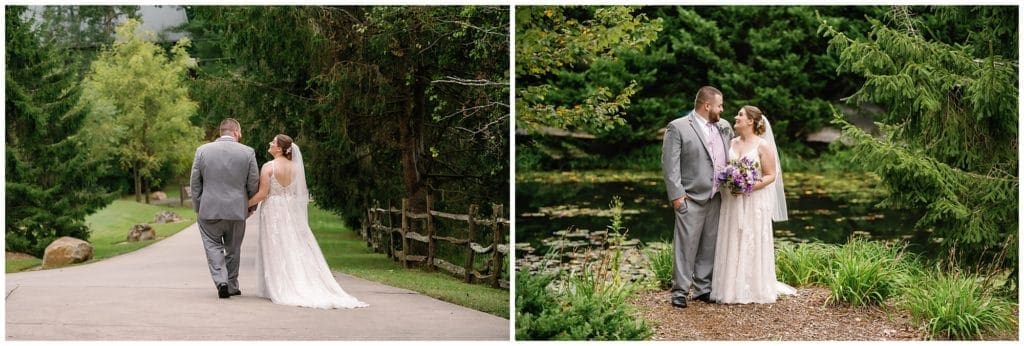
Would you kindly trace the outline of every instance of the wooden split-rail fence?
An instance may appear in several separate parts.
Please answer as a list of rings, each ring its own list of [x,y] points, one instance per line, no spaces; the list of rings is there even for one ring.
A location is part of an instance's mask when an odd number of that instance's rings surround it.
[[[441,269],[463,278],[467,282],[486,282],[495,287],[508,288],[510,283],[502,278],[502,272],[508,259],[509,247],[506,242],[509,232],[509,220],[503,217],[503,205],[493,205],[493,214],[489,217],[477,217],[478,205],[470,205],[467,214],[455,214],[432,210],[433,202],[428,196],[426,205],[427,213],[415,213],[409,210],[409,199],[402,199],[401,209],[395,209],[389,204],[387,210],[379,207],[369,208],[367,214],[368,221],[366,226],[361,229],[368,246],[379,252],[385,252],[391,258],[401,262],[407,268],[416,263],[424,263],[430,270]],[[464,264],[458,265],[437,257],[437,241],[446,242],[463,248],[465,252]],[[465,222],[466,238],[438,235],[436,224],[439,219]],[[409,243],[413,241],[426,244],[426,254],[414,255]],[[493,241],[488,247],[476,242],[478,236],[484,232],[491,232]],[[489,256],[483,272],[475,268],[474,259],[478,256]],[[415,222],[420,222],[420,227],[413,226]],[[414,231],[423,229],[425,234]],[[394,221],[396,217],[401,221]]]

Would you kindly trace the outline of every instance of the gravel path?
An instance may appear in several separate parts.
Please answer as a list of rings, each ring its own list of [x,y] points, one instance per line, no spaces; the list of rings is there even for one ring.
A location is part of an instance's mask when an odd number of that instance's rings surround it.
[[[846,307],[826,306],[824,303],[829,291],[824,288],[798,288],[798,296],[784,296],[774,304],[709,304],[698,301],[690,301],[688,308],[680,309],[669,305],[669,291],[650,291],[640,293],[631,300],[632,304],[638,307],[640,316],[654,326],[652,340],[860,340],[879,341],[902,340],[920,340],[924,338],[923,330],[913,324],[908,313],[888,307]]]

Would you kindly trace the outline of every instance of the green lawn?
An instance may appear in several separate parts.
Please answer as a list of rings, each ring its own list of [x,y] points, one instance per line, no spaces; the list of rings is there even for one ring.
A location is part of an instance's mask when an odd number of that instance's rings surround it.
[[[149,205],[135,202],[133,197],[129,196],[115,201],[109,206],[86,218],[86,222],[89,226],[91,231],[90,241],[94,247],[93,261],[111,257],[133,251],[175,234],[195,222],[195,212],[189,207],[182,208],[175,204],[171,206],[161,206]],[[136,223],[148,223],[156,229],[157,239],[130,243],[125,242],[129,229]],[[179,222],[167,224],[157,224],[151,223],[157,213],[166,210],[170,210],[181,216],[184,220]]]
[[[41,259],[35,258],[28,259],[18,259],[10,260],[12,259],[5,260],[5,265],[6,273],[16,272],[35,267],[41,264]]]
[[[386,255],[372,252],[358,234],[347,227],[340,217],[312,206],[309,213],[310,225],[331,268],[364,279],[419,292],[431,297],[506,318],[509,318],[509,291],[482,285],[467,284],[452,276],[447,274],[416,269],[403,269],[400,263],[388,259]]]
[[[115,201],[111,204],[86,218],[85,222],[89,226],[91,233],[89,241],[94,246],[93,257],[88,263],[130,252],[136,250],[173,235],[195,222],[195,212],[189,207],[182,208],[176,204],[169,206],[148,205],[135,202],[133,196],[127,196]],[[125,242],[129,229],[136,223],[148,223],[156,229],[157,239],[130,243]],[[7,273],[19,271],[35,267],[41,264],[41,259],[20,259],[6,262],[5,268]],[[157,224],[151,223],[157,213],[166,210],[170,210],[181,216],[184,220],[179,222],[166,224]]]

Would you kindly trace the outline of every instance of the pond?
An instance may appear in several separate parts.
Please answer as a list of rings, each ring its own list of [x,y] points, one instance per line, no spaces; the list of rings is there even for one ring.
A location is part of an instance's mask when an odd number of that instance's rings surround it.
[[[541,241],[557,237],[556,232],[572,229],[582,231],[604,231],[610,222],[609,204],[614,196],[620,196],[624,205],[624,225],[628,230],[627,237],[646,243],[672,241],[674,216],[666,197],[661,172],[586,171],[582,172],[550,172],[518,174],[516,186],[516,243],[527,243],[541,253],[549,250]],[[928,248],[926,233],[914,232],[914,224],[921,214],[916,212],[898,211],[874,207],[886,194],[878,178],[868,173],[838,173],[829,175],[795,172],[786,172],[785,179],[789,221],[774,223],[775,238],[782,240],[806,242],[844,243],[853,233],[876,239],[904,239],[910,242],[912,248]]]

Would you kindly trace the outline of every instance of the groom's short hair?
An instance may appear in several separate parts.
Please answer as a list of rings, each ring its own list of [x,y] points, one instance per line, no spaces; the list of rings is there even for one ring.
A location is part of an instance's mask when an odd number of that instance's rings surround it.
[[[226,132],[235,131],[239,131],[241,130],[239,122],[233,118],[226,118],[220,123],[219,130],[223,135]]]
[[[714,87],[710,86],[704,86],[699,89],[695,99],[694,107],[696,108],[705,103],[710,104],[712,101],[715,95],[722,95],[721,91]]]

